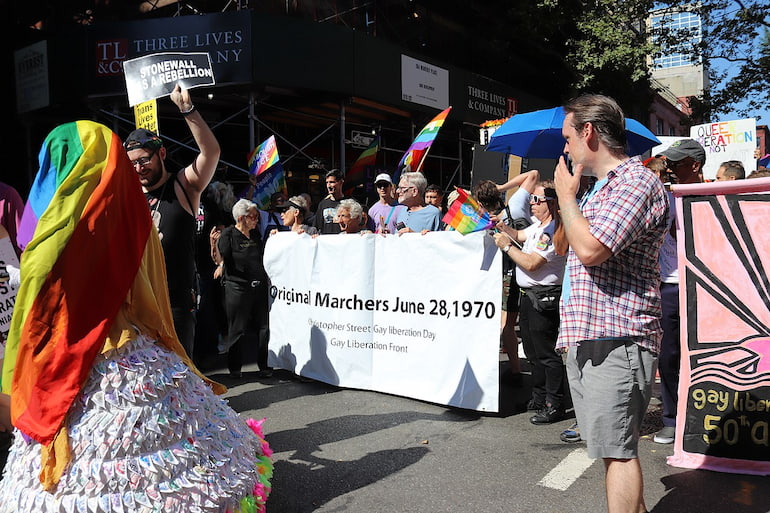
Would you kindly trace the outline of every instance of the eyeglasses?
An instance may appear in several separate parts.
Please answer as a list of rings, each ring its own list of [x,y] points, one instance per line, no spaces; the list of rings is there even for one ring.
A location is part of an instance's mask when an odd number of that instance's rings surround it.
[[[683,165],[690,165],[690,162],[688,157],[686,157],[681,160],[677,161],[666,160],[667,165],[668,169],[672,170],[677,168]]]
[[[251,219],[254,220],[258,219],[259,215],[255,213],[256,214],[249,214],[244,217],[246,217]]]
[[[543,195],[544,196],[532,195],[530,199],[530,204],[533,204],[538,205],[542,203],[547,201],[554,200],[555,198]]]
[[[377,189],[384,189],[392,186],[392,184],[388,183],[380,182],[382,183],[375,184]]]
[[[402,187],[400,186],[395,189],[398,191],[407,191],[407,190],[415,188],[414,186],[410,186]]]
[[[157,152],[152,152],[150,155],[141,157],[137,159],[129,161],[131,162],[131,163],[134,167],[139,166],[143,168],[144,167],[152,160],[156,153]]]

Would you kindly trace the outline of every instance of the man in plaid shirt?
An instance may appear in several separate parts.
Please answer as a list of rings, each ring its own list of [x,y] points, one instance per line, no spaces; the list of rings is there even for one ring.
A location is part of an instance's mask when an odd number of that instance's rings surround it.
[[[605,484],[609,512],[645,513],[642,470],[638,458],[638,443],[641,426],[651,395],[661,337],[658,255],[667,227],[668,201],[663,185],[651,171],[643,166],[638,157],[629,158],[625,153],[626,134],[623,112],[613,99],[599,95],[585,95],[572,100],[564,107],[566,114],[562,129],[566,142],[564,151],[574,166],[572,175],[563,156],[555,171],[555,183],[565,231],[570,245],[561,306],[561,328],[556,348],[567,351],[567,371],[581,437],[586,441],[590,458],[603,458],[606,472]],[[576,197],[582,175],[594,176],[597,182],[578,203]]]

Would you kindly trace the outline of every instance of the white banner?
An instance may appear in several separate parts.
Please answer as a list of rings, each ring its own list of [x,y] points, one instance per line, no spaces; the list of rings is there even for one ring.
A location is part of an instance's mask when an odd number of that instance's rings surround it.
[[[754,157],[754,151],[757,147],[756,122],[754,118],[743,119],[703,124],[691,127],[690,132],[691,138],[697,140],[704,148],[706,152],[706,162],[703,167],[704,179],[708,181],[714,180],[721,163],[731,160],[740,160],[743,164],[747,175],[756,168],[756,161]]]
[[[501,257],[491,237],[482,231],[464,236],[456,232],[432,232],[425,234],[383,235],[323,235],[316,238],[284,232],[269,237],[263,261],[271,282],[269,365],[338,386],[377,391],[447,405],[487,412],[498,412],[501,281]]]
[[[16,287],[12,287],[9,282],[0,283],[0,331],[4,334],[8,332],[15,302],[17,291]],[[17,268],[19,267],[19,261],[8,233],[4,227],[0,226],[0,265],[10,264]],[[5,338],[3,335],[0,339],[0,363],[4,356]]]

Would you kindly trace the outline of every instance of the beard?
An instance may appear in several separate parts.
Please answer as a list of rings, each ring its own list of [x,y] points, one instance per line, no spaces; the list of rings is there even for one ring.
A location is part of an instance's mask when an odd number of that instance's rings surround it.
[[[148,189],[152,189],[160,182],[163,177],[163,171],[162,166],[158,168],[146,169],[139,173],[140,182],[144,188]]]

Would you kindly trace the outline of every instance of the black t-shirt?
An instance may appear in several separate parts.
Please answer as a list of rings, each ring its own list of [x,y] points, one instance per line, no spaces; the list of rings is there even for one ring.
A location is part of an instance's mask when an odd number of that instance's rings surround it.
[[[251,230],[248,238],[234,226],[228,226],[223,230],[218,243],[218,248],[224,262],[225,280],[245,284],[250,284],[254,281],[264,281],[266,277],[263,265],[263,246],[258,229]]]
[[[335,200],[328,196],[317,205],[315,217],[315,226],[321,234],[337,234],[341,232],[341,230],[338,223],[334,222],[334,217],[341,200]]]
[[[195,270],[195,247],[196,221],[195,217],[185,210],[178,200],[175,189],[175,183],[179,179],[175,176],[166,181],[164,185],[157,189],[145,193],[154,223],[158,231],[164,253],[170,301],[172,307],[192,308],[194,300],[192,294],[194,288]]]

